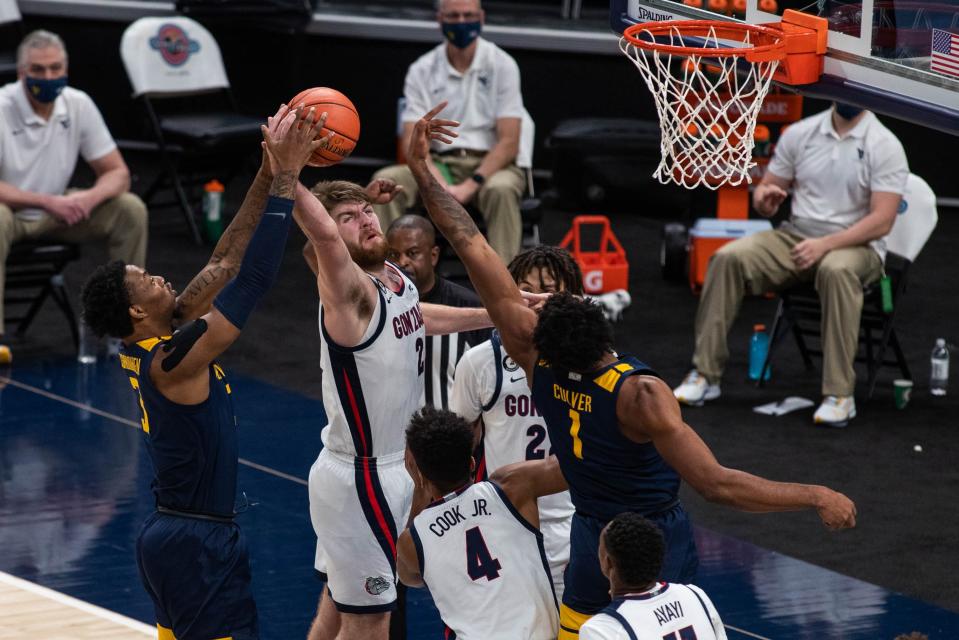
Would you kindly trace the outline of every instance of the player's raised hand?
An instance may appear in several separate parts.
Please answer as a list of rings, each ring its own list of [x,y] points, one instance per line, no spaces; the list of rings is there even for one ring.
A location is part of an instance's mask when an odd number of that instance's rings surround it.
[[[446,144],[452,143],[452,139],[459,135],[452,129],[459,126],[459,121],[435,118],[447,105],[446,100],[437,105],[421,118],[414,126],[407,158],[410,163],[425,162],[429,157],[431,140],[437,140]]]
[[[855,527],[857,513],[855,505],[848,497],[841,493],[824,488],[824,494],[816,509],[824,525],[829,529],[836,530]]]
[[[279,120],[274,119],[272,128],[261,124],[261,131],[264,138],[264,145],[268,155],[273,176],[283,173],[291,173],[298,175],[316,149],[329,144],[333,132],[322,138],[317,139],[318,134],[325,124],[328,115],[324,112],[318,119],[314,119],[315,107],[310,107],[307,111],[299,108],[294,111],[289,111]]]
[[[371,181],[367,186],[365,190],[372,203],[380,205],[389,203],[404,190],[403,186],[390,179],[384,178],[378,178]]]

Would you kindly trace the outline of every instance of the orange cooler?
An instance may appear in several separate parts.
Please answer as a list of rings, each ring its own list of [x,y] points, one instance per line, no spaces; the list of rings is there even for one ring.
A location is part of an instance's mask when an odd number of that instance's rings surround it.
[[[690,285],[694,293],[698,293],[702,289],[705,279],[709,261],[713,254],[724,245],[733,240],[761,231],[773,229],[769,220],[749,220],[702,218],[697,220],[690,232],[689,271]]]

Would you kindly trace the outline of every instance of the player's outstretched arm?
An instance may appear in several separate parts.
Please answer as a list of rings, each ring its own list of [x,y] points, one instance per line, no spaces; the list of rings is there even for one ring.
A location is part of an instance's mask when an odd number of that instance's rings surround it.
[[[669,387],[661,380],[652,376],[635,376],[626,382],[617,405],[617,416],[626,436],[638,441],[651,440],[665,460],[705,499],[746,511],[768,512],[816,509],[824,525],[832,530],[855,527],[856,507],[849,498],[824,486],[772,481],[720,465],[709,448],[688,424],[683,422],[678,404]]]
[[[490,481],[499,485],[512,503],[529,522],[535,526],[539,526],[539,517],[537,503],[537,498],[567,490],[568,486],[561,472],[556,455],[551,455],[542,460],[533,460],[510,464],[499,468],[490,477]]]
[[[181,325],[200,317],[209,311],[214,298],[237,273],[247,247],[263,213],[272,183],[273,177],[267,152],[264,147],[260,167],[239,209],[218,241],[208,262],[177,298],[176,318]],[[293,122],[284,118],[289,112],[288,105],[282,104],[274,116],[267,118],[267,128],[274,138],[282,137],[285,132],[279,130],[281,125],[286,129]],[[323,119],[318,125],[323,126]]]
[[[489,245],[467,212],[446,189],[438,182],[429,169],[430,158],[429,149],[431,139],[448,144],[456,134],[451,130],[459,123],[435,117],[446,106],[445,102],[435,107],[414,125],[407,161],[417,183],[420,195],[432,220],[450,243],[466,267],[472,282],[501,335],[506,350],[529,373],[535,363],[535,351],[531,339],[537,316],[524,302],[516,285],[502,261]]]
[[[151,376],[158,387],[169,399],[176,401],[195,400],[194,394],[203,392],[194,382],[206,379],[208,365],[238,337],[254,307],[276,279],[292,219],[293,199],[299,173],[319,142],[314,140],[318,125],[312,122],[312,109],[305,116],[299,111],[285,116],[290,122],[281,139],[274,139],[265,126],[262,130],[272,165],[273,178],[264,212],[250,242],[236,277],[223,289],[213,302],[213,309],[199,319],[182,328],[162,349],[162,353],[152,361]]]

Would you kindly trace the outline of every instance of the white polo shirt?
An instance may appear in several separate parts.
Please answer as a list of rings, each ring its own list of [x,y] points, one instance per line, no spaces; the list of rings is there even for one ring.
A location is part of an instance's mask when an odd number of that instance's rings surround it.
[[[840,138],[832,126],[831,109],[802,120],[789,127],[779,140],[768,168],[775,175],[793,182],[793,195],[790,221],[799,232],[811,237],[820,237],[848,228],[870,212],[871,193],[875,191],[903,194],[909,172],[906,156],[899,140],[871,112],[867,112],[855,127]],[[885,254],[884,241],[880,239],[869,243],[884,260]]]
[[[523,118],[523,106],[518,65],[510,55],[493,43],[479,37],[475,57],[465,73],[458,72],[447,59],[445,42],[423,55],[411,65],[406,76],[404,92],[407,105],[402,115],[402,122],[414,122],[443,100],[450,102],[439,117],[460,121],[458,135],[450,146],[433,141],[433,150],[444,150],[459,148],[487,151],[496,144],[496,121],[501,118]]]
[[[25,191],[48,194],[63,194],[75,170],[78,155],[88,162],[101,158],[114,150],[116,145],[97,107],[85,92],[69,87],[65,88],[55,101],[53,112],[49,120],[44,120],[34,112],[27,97],[23,83],[19,81],[0,87],[0,180]],[[24,209],[17,211],[17,216],[28,219],[36,219],[46,214],[40,209]]]

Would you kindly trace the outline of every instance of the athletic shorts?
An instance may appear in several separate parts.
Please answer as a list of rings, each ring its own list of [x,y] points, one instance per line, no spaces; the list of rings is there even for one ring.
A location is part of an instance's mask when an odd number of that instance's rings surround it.
[[[154,513],[145,522],[136,543],[138,568],[141,580],[154,604],[157,624],[171,631],[177,640],[210,640],[231,637],[235,640],[258,639],[257,611],[251,588],[251,569],[247,542],[238,525],[163,514]]]
[[[572,517],[570,561],[565,576],[564,606],[582,614],[592,615],[599,612],[610,603],[608,579],[601,572],[598,557],[599,536],[608,521],[576,513]],[[677,503],[673,508],[646,517],[657,525],[664,534],[666,550],[663,567],[658,580],[681,584],[694,583],[699,563],[691,523],[683,506]]]
[[[325,580],[336,608],[341,612],[358,614],[391,611],[396,607],[396,547],[398,534],[406,525],[412,502],[413,483],[404,466],[404,451],[377,458],[361,458],[323,449],[310,471],[309,486],[311,520],[318,539],[315,567],[320,578]]]
[[[555,593],[558,602],[562,602],[564,587],[564,573],[570,557],[570,538],[571,518],[560,518],[562,519],[541,520],[540,529],[544,539],[544,544]]]

